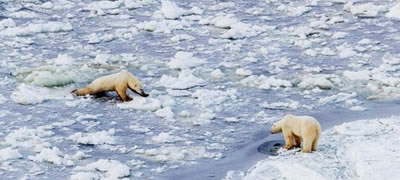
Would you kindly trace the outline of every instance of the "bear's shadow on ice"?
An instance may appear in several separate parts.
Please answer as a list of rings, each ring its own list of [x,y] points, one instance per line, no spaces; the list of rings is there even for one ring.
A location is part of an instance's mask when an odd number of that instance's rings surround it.
[[[285,144],[284,140],[271,140],[273,141],[269,141],[265,142],[258,147],[257,150],[260,153],[272,156],[274,156],[278,155],[277,151]]]

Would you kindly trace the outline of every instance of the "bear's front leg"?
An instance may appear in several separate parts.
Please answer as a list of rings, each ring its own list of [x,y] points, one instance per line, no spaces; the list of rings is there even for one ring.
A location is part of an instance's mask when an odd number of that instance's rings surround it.
[[[284,148],[289,149],[291,149],[293,146],[293,135],[291,133],[287,132],[283,132],[284,137],[285,141],[286,144],[285,144]]]

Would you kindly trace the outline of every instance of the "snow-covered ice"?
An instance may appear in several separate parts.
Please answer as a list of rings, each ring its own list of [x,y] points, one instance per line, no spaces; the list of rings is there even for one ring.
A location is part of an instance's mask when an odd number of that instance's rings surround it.
[[[262,179],[342,179],[397,179],[397,169],[400,168],[399,149],[398,151],[399,140],[396,134],[400,127],[399,116],[389,118],[381,119],[360,120],[335,126],[323,132],[317,152],[306,154],[299,152],[299,149],[289,150],[280,149],[277,156],[271,156],[257,163],[246,171],[232,171],[228,172],[224,179],[228,180],[239,179],[253,180]]]

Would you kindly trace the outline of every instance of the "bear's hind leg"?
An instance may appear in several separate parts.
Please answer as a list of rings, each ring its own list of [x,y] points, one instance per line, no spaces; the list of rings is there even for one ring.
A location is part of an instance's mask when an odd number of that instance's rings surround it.
[[[314,139],[312,146],[312,151],[317,151],[317,147],[319,139],[319,137],[316,137],[318,138]]]
[[[297,148],[301,146],[301,137],[294,135],[295,145],[293,146]]]
[[[312,149],[312,146],[313,140],[308,137],[303,139],[304,140],[303,143],[303,147],[301,152],[306,153],[310,153]]]

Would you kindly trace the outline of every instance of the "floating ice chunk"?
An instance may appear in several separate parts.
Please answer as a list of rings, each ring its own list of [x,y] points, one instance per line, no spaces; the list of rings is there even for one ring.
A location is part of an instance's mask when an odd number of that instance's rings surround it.
[[[291,16],[300,16],[311,11],[313,9],[310,7],[304,6],[300,6],[292,7],[284,5],[280,5],[277,9],[277,10],[287,12],[288,15]]]
[[[176,35],[172,37],[171,36],[171,41],[176,41],[174,42],[183,41],[191,41],[196,39],[195,37],[185,34],[179,34],[181,35]]]
[[[389,12],[386,13],[386,17],[390,18],[399,19],[400,19],[400,3],[397,4],[389,9]]]
[[[316,57],[318,54],[315,50],[311,49],[308,49],[304,51],[304,54],[312,57]]]
[[[240,76],[248,76],[252,75],[252,71],[247,69],[240,68],[236,70],[235,73]]]
[[[175,54],[175,55],[168,64],[168,66],[172,69],[186,69],[199,66],[208,62],[204,59],[198,58],[193,56],[193,54],[189,52],[184,52],[180,51]]]
[[[75,173],[71,175],[70,180],[96,180],[101,179],[99,174],[97,174],[93,172],[77,172],[79,173]]]
[[[196,102],[200,104],[202,107],[206,107],[212,105],[220,104],[225,101],[230,100],[234,100],[237,98],[236,93],[237,95],[237,90],[235,89],[231,89],[226,91],[218,90],[198,89],[200,90],[196,90],[192,95],[192,97],[196,98],[198,100]]]
[[[50,64],[63,65],[72,65],[74,62],[74,60],[70,55],[66,54],[58,54],[56,58],[54,59],[52,59],[48,61]]]
[[[235,117],[230,117],[222,119],[226,122],[231,123],[236,123],[240,121],[240,119]]]
[[[392,66],[396,65],[400,65],[400,55],[397,55],[389,54],[388,53],[386,54],[382,57],[382,62],[385,64],[392,65]]]
[[[139,29],[152,32],[156,32],[169,34],[173,32],[171,31],[177,30],[181,30],[191,25],[185,21],[169,20],[161,20],[159,21],[148,21],[140,23],[139,23],[135,26]]]
[[[153,141],[157,143],[173,143],[183,141],[186,139],[176,136],[174,136],[169,133],[161,132],[163,133],[158,134],[157,136],[153,136],[152,138],[152,142]]]
[[[342,45],[337,47],[336,49],[338,50],[339,56],[341,58],[349,58],[357,55],[357,52],[354,51],[353,48],[346,44],[344,44]]]
[[[120,7],[122,3],[122,1],[94,1],[96,2],[89,3],[85,9],[89,10],[93,10],[97,11],[100,10],[115,9]]]
[[[187,11],[179,7],[173,2],[166,0],[161,0],[162,6],[160,10],[162,14],[163,14],[165,18],[170,19],[176,19],[185,14]]]
[[[0,161],[4,161],[9,160],[22,158],[23,157],[19,152],[18,150],[10,147],[6,147],[8,148],[0,149]]]
[[[107,131],[100,131],[92,133],[83,133],[79,132],[72,135],[67,138],[79,144],[99,145],[106,144],[113,144],[115,143],[115,139],[113,135],[115,134],[115,130],[113,129],[111,129]]]
[[[115,160],[101,159],[97,161],[89,164],[85,166],[77,166],[73,171],[78,173],[72,175],[71,178],[75,180],[95,178],[98,179],[118,179],[122,178],[127,177],[130,175],[130,169],[127,165]],[[101,174],[97,173],[100,172]]]
[[[329,78],[331,78],[328,76],[315,76],[311,77],[307,77],[303,78],[299,84],[298,85],[299,88],[304,89],[313,89],[317,87],[321,89],[330,89],[334,87],[334,85]]]
[[[343,32],[337,32],[333,34],[332,37],[334,39],[341,39],[345,38],[348,34],[349,33]]]
[[[215,26],[215,27],[220,28],[231,28],[232,26],[233,25],[239,22],[236,18],[232,17],[235,15],[231,14],[227,14],[229,15],[221,15],[216,17],[209,22]]]
[[[256,87],[262,89],[268,89],[281,88],[285,88],[292,87],[292,83],[289,81],[281,79],[279,79],[273,76],[267,77],[263,75],[259,76],[253,75],[250,76],[245,78],[240,81],[241,84],[249,86]]]
[[[131,109],[149,111],[153,111],[157,110],[161,108],[161,104],[160,100],[154,98],[148,97],[147,98],[141,97],[137,97],[132,100],[133,101],[128,102],[120,103],[117,104],[117,107],[123,109]]]
[[[63,165],[70,166],[74,165],[73,161],[66,159],[63,157],[63,153],[56,147],[51,147],[53,148],[43,148],[40,152],[40,153],[34,156],[28,156],[28,159],[39,162],[49,162],[58,165]]]
[[[11,28],[16,27],[16,24],[14,20],[10,18],[2,20],[0,22],[0,31],[6,28]]]
[[[25,84],[20,84],[22,85],[18,86],[16,90],[11,94],[11,98],[14,102],[25,105],[42,103],[43,101],[47,100],[48,93],[47,89],[30,86]]]
[[[96,44],[100,43],[107,42],[114,40],[115,38],[113,34],[103,34],[92,33],[87,37],[88,41],[88,44]]]
[[[192,118],[190,119],[192,124],[195,126],[207,125],[211,123],[211,120],[215,119],[216,116],[217,115],[210,111],[209,111],[201,113],[198,117]]]
[[[371,78],[371,72],[369,71],[364,70],[362,71],[349,71],[347,70],[343,72],[343,76],[348,79],[354,81],[369,81]]]
[[[32,11],[18,11],[10,13],[10,17],[17,18],[27,18],[31,19],[41,17],[38,14]]]
[[[324,47],[321,51],[320,53],[323,55],[329,56],[333,56],[336,55],[335,51],[331,50],[330,48]]]
[[[35,24],[32,23],[24,27],[16,27],[8,28],[2,31],[0,31],[0,36],[26,36],[38,33],[50,33],[63,32],[67,32],[73,30],[73,29],[72,25],[68,23],[58,22],[49,22],[45,23],[41,23]]]
[[[178,77],[174,77],[166,75],[164,75],[162,76],[157,84],[159,85],[157,86],[163,86],[167,88],[174,89],[188,89],[196,86],[200,86],[205,84],[205,82],[204,80],[197,77],[192,74],[192,71],[188,70],[183,70],[179,73]]]
[[[268,28],[255,25],[246,24],[241,22],[239,22],[230,26],[231,27],[228,31],[221,35],[221,38],[228,39],[239,39],[256,36],[257,35],[265,31]]]
[[[7,102],[7,98],[6,98],[2,95],[0,93],[0,104],[3,104]]]
[[[354,5],[352,1],[350,1],[344,6],[344,10],[347,11],[348,11],[352,14],[359,17],[374,17],[378,16],[379,13],[384,12],[387,10],[386,6],[382,6],[376,5],[372,3],[367,3]]]
[[[362,106],[352,106],[350,109],[350,110],[355,111],[364,111],[368,109]]]
[[[216,79],[220,79],[224,77],[225,75],[220,69],[216,69],[210,73],[211,77],[215,78]]]
[[[29,129],[24,127],[13,131],[6,136],[1,144],[6,145],[8,145],[14,148],[24,148],[38,152],[39,152],[44,148],[48,147],[51,145],[47,142],[46,142],[44,138],[48,137],[53,135],[54,133],[50,131],[46,131],[42,129],[38,128],[39,129]]]
[[[324,97],[319,100],[319,103],[323,104],[332,103],[336,103],[345,101],[357,96],[357,94],[358,93],[354,92],[350,94],[351,93],[346,93],[340,92],[340,93],[328,97]]]
[[[46,9],[52,9],[54,6],[52,2],[48,1],[49,2],[46,2],[40,5],[41,8]]]
[[[96,120],[98,119],[98,115],[84,114],[77,112],[73,114],[74,117],[78,117],[76,119],[77,121],[88,120]]]
[[[191,96],[192,92],[187,90],[179,90],[167,89],[167,93],[171,96],[177,97],[190,96]]]
[[[280,102],[270,103],[264,102],[266,103],[261,104],[261,106],[268,109],[279,110],[289,109],[294,110],[298,109],[300,103],[297,101],[290,100],[289,102]]]
[[[164,107],[164,108],[157,110],[155,113],[156,116],[168,119],[173,119],[174,117],[174,113],[172,111],[171,107]]]
[[[207,149],[203,146],[185,146],[181,147],[173,146],[163,146],[163,147],[156,149],[157,148],[149,149],[145,150],[141,149],[136,150],[135,153],[139,155],[143,155],[144,157],[148,158],[157,162],[183,162],[186,160],[193,160],[191,161],[201,158],[213,158],[217,159],[221,158],[222,155],[219,153],[207,152]]]

